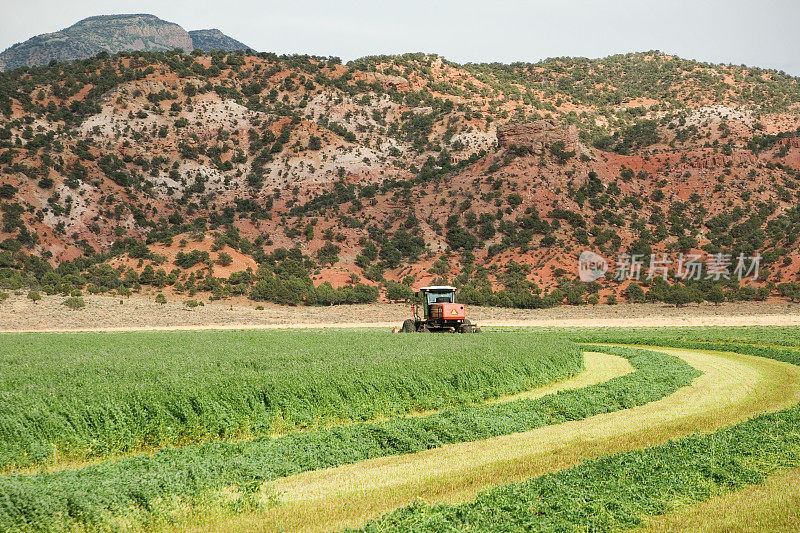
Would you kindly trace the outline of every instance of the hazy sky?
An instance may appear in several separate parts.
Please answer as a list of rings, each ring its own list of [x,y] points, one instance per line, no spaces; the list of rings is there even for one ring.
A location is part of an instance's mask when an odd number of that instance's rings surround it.
[[[436,1],[404,0],[389,2],[347,1],[256,1],[146,0],[124,1],[72,0],[0,0],[0,50],[41,33],[56,31],[86,17],[99,14],[150,13],[189,29],[216,28],[260,51],[340,56],[345,61],[366,55],[423,51],[436,53],[456,62],[511,61],[532,61],[555,56],[603,57],[609,54],[657,49],[691,59],[775,68],[800,76],[800,0],[658,0],[551,0],[547,1],[489,0]]]

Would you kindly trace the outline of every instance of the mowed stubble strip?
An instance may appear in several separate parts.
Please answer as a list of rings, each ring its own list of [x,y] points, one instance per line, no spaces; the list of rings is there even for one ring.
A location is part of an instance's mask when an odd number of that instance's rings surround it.
[[[308,472],[274,481],[269,488],[284,503],[262,513],[221,522],[227,527],[246,527],[246,523],[288,531],[324,529],[333,530],[346,526],[354,527],[387,511],[415,501],[438,502],[471,501],[483,489],[529,478],[575,466],[587,459],[658,445],[667,440],[684,437],[696,431],[713,432],[761,413],[792,405],[800,400],[800,368],[782,362],[738,354],[665,348],[652,348],[681,358],[704,372],[693,383],[660,400],[630,409],[608,413],[527,432],[453,445],[405,456],[378,458],[347,466]],[[510,523],[509,527],[520,527],[520,523]]]
[[[693,530],[751,530],[755,517],[760,531],[793,530],[799,510],[787,508],[787,502],[797,501],[798,493],[793,487],[779,487],[776,483],[797,478],[796,466],[800,465],[800,402],[799,368],[787,369],[785,363],[779,363],[789,380],[781,384],[768,379],[761,385],[769,391],[775,384],[778,394],[771,392],[774,408],[780,409],[711,433],[700,433],[643,450],[626,452],[588,461],[576,467],[537,477],[524,482],[501,486],[484,492],[468,503],[431,506],[419,503],[395,511],[367,524],[363,531],[402,531],[412,527],[416,531],[465,530],[526,530],[537,531],[572,530],[615,531],[644,525],[654,531],[691,526]],[[760,509],[760,501],[744,500],[748,495],[759,495],[763,492],[751,486],[765,482],[766,508]],[[728,517],[720,515],[727,504],[737,507]],[[734,420],[718,411],[713,414],[722,423]],[[709,500],[717,495],[723,495],[716,501],[693,508],[692,504]],[[777,360],[785,356],[784,349],[774,349]],[[735,492],[743,489],[747,492],[739,498]],[[664,519],[649,519],[667,513]],[[771,348],[761,346],[765,354]],[[765,510],[775,511],[769,516]]]

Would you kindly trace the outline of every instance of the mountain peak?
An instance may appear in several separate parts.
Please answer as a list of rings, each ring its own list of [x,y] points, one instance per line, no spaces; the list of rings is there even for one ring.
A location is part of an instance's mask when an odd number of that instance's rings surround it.
[[[163,20],[153,14],[114,14],[88,17],[64,29],[51,33],[36,36],[22,43],[15,44],[0,54],[0,70],[7,70],[27,66],[41,66],[53,61],[67,61],[87,58],[102,52],[115,53],[126,50],[149,51],[164,51],[178,48],[189,51],[198,48],[204,50],[247,50],[248,46],[227,36],[217,29],[188,32],[178,24]]]

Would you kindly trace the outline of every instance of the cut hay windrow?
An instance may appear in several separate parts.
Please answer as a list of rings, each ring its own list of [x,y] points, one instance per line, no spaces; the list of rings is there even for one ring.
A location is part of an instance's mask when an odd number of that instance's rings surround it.
[[[138,456],[72,470],[33,475],[0,476],[0,526],[12,529],[23,527],[38,529],[108,525],[123,518],[141,524],[175,521],[174,511],[183,507],[210,507],[237,512],[262,506],[261,487],[265,481],[305,471],[352,463],[371,458],[416,452],[458,442],[479,440],[640,405],[663,397],[690,383],[699,373],[678,358],[652,351],[621,348],[601,348],[628,358],[637,371],[601,384],[534,399],[501,404],[469,405],[448,408],[437,414],[418,418],[397,418],[378,423],[366,423],[294,434],[277,439],[264,438],[238,443],[216,442],[162,450],[151,456]]]
[[[714,495],[740,489],[747,485],[762,482],[766,476],[779,468],[800,465],[800,406],[766,415],[710,435],[697,435],[641,451],[628,452],[597,460],[590,460],[578,467],[543,476],[523,483],[509,485],[484,492],[473,502],[467,504],[428,506],[419,504],[396,511],[366,526],[364,531],[532,531],[612,531],[639,526],[647,516],[669,512],[681,504],[703,501]]]
[[[473,502],[430,506],[419,503],[397,510],[367,524],[362,531],[518,531],[616,531],[640,526],[650,517],[664,514],[685,506],[763,482],[765,477],[781,469],[800,466],[800,404],[777,412],[765,414],[710,434],[695,435],[643,450],[627,452],[585,462],[577,467],[488,490],[482,493]],[[568,335],[576,340],[723,350],[800,364],[800,330],[796,328],[676,328],[665,330],[646,329],[637,330],[571,330]]]

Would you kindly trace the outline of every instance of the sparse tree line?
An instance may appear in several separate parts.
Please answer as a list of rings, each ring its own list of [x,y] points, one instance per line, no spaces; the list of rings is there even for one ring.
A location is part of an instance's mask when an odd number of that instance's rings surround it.
[[[127,296],[148,288],[159,292],[161,303],[166,301],[161,290],[193,297],[199,293],[207,294],[210,299],[222,299],[234,296],[245,296],[256,302],[272,302],[284,305],[330,305],[376,302],[382,295],[389,301],[414,301],[414,277],[407,277],[401,282],[386,280],[379,270],[374,285],[362,283],[355,274],[348,285],[335,288],[328,282],[315,285],[310,274],[317,264],[297,247],[290,250],[278,249],[272,254],[263,255],[259,269],[234,272],[224,279],[215,277],[207,270],[186,271],[198,265],[209,267],[216,263],[227,263],[231,255],[221,252],[214,261],[206,251],[179,252],[171,269],[155,267],[149,262],[139,271],[126,266],[112,267],[107,261],[109,257],[97,256],[65,262],[54,268],[46,261],[36,256],[10,255],[8,249],[0,254],[0,289],[7,291],[29,290],[29,299],[35,302],[42,298],[40,293],[70,297],[69,307],[82,307],[83,292]],[[448,261],[440,260],[430,270],[439,275],[433,283],[453,283],[461,289],[460,301],[472,305],[524,308],[548,308],[564,304],[579,305],[615,304],[619,302],[661,302],[677,306],[705,302],[717,304],[727,301],[760,301],[776,294],[795,302],[800,301],[800,282],[767,283],[761,286],[753,286],[733,280],[722,282],[712,280],[669,282],[661,277],[642,282],[629,282],[624,290],[605,287],[598,282],[586,283],[562,274],[554,287],[546,291],[527,279],[532,267],[511,261],[498,276],[502,289],[495,289],[487,269],[468,263],[463,272],[449,279]],[[377,259],[380,253],[370,240],[363,253]],[[164,259],[147,253],[148,261]]]

